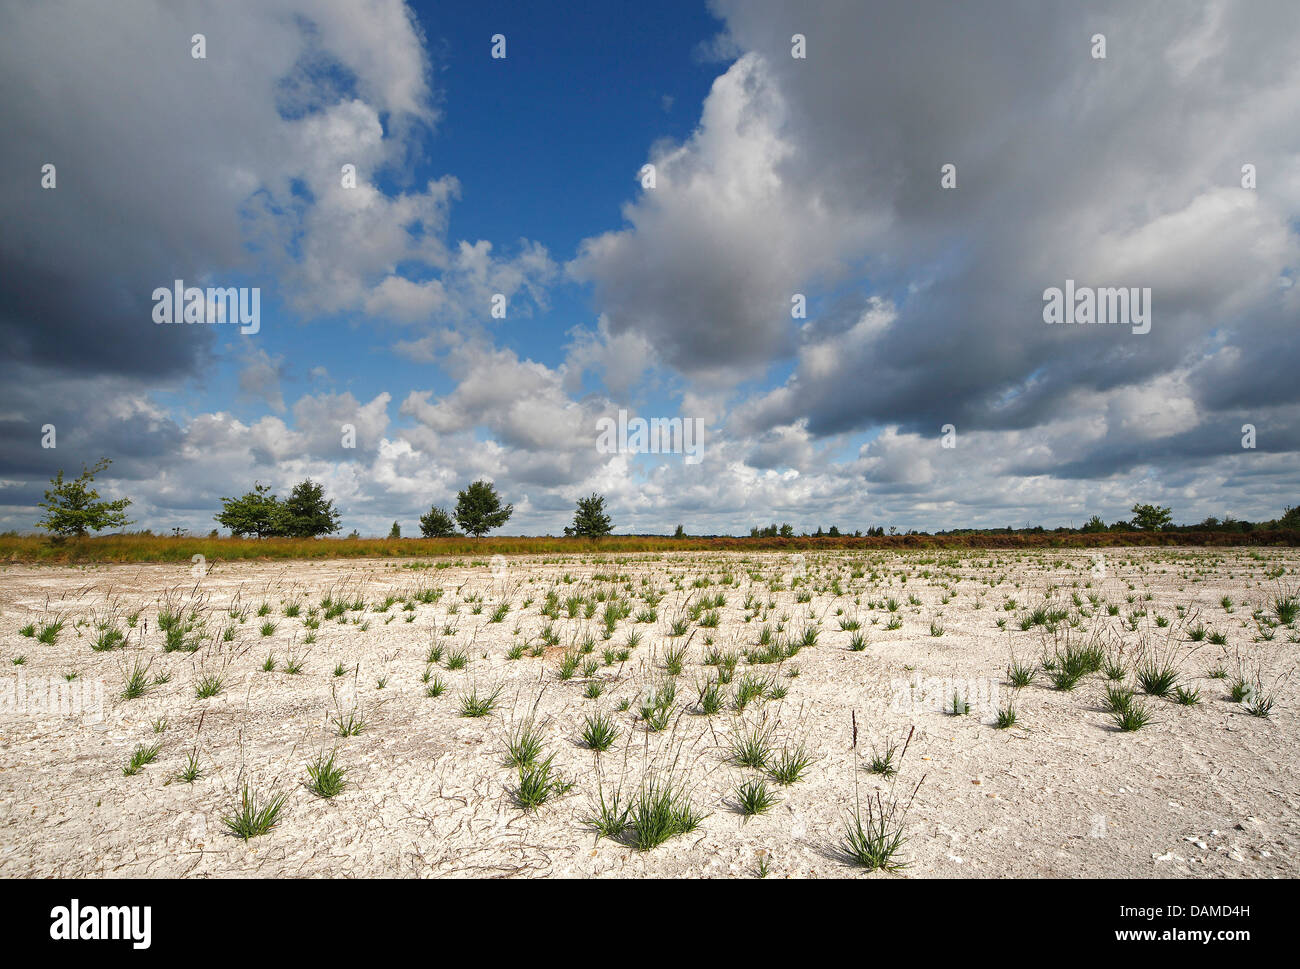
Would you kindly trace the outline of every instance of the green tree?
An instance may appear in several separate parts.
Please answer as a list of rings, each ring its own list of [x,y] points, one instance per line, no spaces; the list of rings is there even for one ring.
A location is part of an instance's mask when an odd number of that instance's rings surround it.
[[[673,537],[679,539],[687,537],[683,525],[679,523],[676,527]]]
[[[1133,523],[1137,529],[1145,531],[1158,531],[1170,525],[1172,520],[1170,508],[1147,504],[1135,504],[1132,510],[1134,516]]]
[[[1300,506],[1286,506],[1278,523],[1278,527],[1286,529],[1300,529]]]
[[[401,531],[399,522],[394,521],[390,530],[388,537],[390,539],[401,539]]]
[[[340,515],[334,507],[333,502],[325,497],[323,486],[307,479],[295,486],[282,504],[279,522],[275,534],[298,538],[314,538],[340,531]]]
[[[434,505],[429,512],[421,517],[419,522],[422,535],[427,538],[451,536],[455,534],[455,524],[449,514],[443,509]]]
[[[45,491],[45,500],[38,505],[46,510],[44,516],[36,525],[59,537],[84,536],[90,531],[100,531],[111,526],[120,528],[132,523],[126,519],[125,509],[132,503],[128,497],[110,501],[101,501],[98,491],[92,487],[95,475],[107,469],[111,463],[111,459],[103,458],[92,467],[83,466],[83,472],[76,478],[65,482],[62,469],[51,480],[52,488]]]
[[[513,504],[502,505],[493,485],[485,480],[479,480],[470,484],[465,490],[459,491],[455,515],[456,521],[467,534],[479,537],[488,531],[503,526],[513,512]]]
[[[278,498],[270,492],[270,487],[255,483],[255,489],[238,498],[222,498],[223,510],[214,517],[218,524],[230,530],[235,537],[250,535],[261,538],[276,534],[281,526],[282,511]]]
[[[611,517],[604,513],[604,497],[593,493],[589,498],[578,498],[575,515],[572,526],[565,528],[565,534],[583,537],[599,537],[609,534],[612,530]]]
[[[1107,527],[1103,520],[1098,515],[1094,515],[1082,526],[1081,531],[1085,533],[1098,533],[1107,531]]]

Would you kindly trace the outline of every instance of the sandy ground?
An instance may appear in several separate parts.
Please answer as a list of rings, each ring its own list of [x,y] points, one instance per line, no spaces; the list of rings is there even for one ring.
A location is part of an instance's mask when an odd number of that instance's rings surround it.
[[[1295,589],[1300,556],[1295,550],[1109,549],[1103,554],[1079,551],[653,555],[462,561],[419,569],[395,561],[211,565],[202,577],[181,566],[3,567],[0,585],[0,876],[755,876],[972,877],[1023,876],[1266,877],[1300,875],[1300,747],[1297,743],[1296,626],[1270,625],[1275,594]],[[1200,704],[1145,697],[1154,722],[1136,732],[1119,732],[1101,702],[1104,674],[1090,675],[1072,691],[1054,690],[1044,673],[1018,691],[1006,682],[1010,657],[1034,664],[1052,643],[1096,636],[1124,663],[1151,649],[1171,657]],[[586,822],[596,790],[629,792],[670,771],[705,818],[698,828],[646,853],[595,834]],[[864,874],[839,849],[845,814],[877,793],[905,800],[924,777],[907,814],[903,872]],[[766,814],[745,819],[734,807],[734,788],[762,773],[734,764],[729,738],[754,725],[771,727],[775,747],[803,745],[812,761],[804,779],[788,787],[767,783],[781,800]],[[558,774],[575,785],[530,814],[515,805],[516,770],[505,765],[505,738],[530,714],[541,725]],[[753,649],[766,625],[778,641],[816,627],[818,640],[777,665],[738,661],[722,713],[700,714],[695,685],[713,673],[706,652]],[[246,780],[256,792],[288,795],[278,826],[245,844],[222,827]],[[670,725],[652,732],[636,714],[647,691],[665,681],[665,649],[688,644]],[[157,613],[169,601],[196,617],[197,651],[165,651]],[[348,787],[329,800],[306,788],[306,764],[336,748]],[[598,756],[578,743],[585,713],[608,712],[621,731],[612,749]],[[1251,716],[1227,692],[1239,671],[1277,696],[1269,718]],[[872,751],[915,730],[893,782],[865,770]],[[747,674],[784,687],[786,695],[734,710],[730,693]],[[501,689],[498,709],[486,718],[460,716],[461,695]],[[157,682],[141,698],[121,699],[126,673],[141,662]],[[601,598],[616,594],[632,606],[606,641]],[[690,606],[720,593],[726,600],[712,629],[690,619]],[[1069,614],[1052,632],[1020,621],[1044,602]],[[325,594],[365,600],[365,611],[322,617]],[[122,772],[136,746],[162,743],[156,759],[131,777]],[[444,648],[429,677],[447,684],[441,697],[426,696],[427,652],[434,643]],[[58,616],[66,623],[51,645],[22,631]],[[127,634],[124,647],[95,652],[100,623]],[[222,677],[222,692],[199,700],[195,686],[204,674]],[[856,652],[840,623],[857,619],[868,646]],[[992,715],[1014,701],[1019,723],[996,730]],[[176,776],[196,750],[203,774],[190,784]],[[364,718],[362,733],[340,738],[334,720]],[[1196,625],[1226,635],[1226,646],[1191,639]],[[967,716],[944,711],[955,689],[973,705]],[[572,679],[558,675],[566,650],[581,656]],[[541,614],[550,589],[559,595],[559,619]],[[421,589],[442,591],[436,602],[400,601]],[[657,600],[654,621],[637,621],[648,596]],[[48,710],[50,685],[63,692],[63,710]],[[465,669],[446,668],[458,650],[469,659]],[[584,696],[593,679],[604,687],[598,699]],[[569,619],[567,598],[584,597]]]

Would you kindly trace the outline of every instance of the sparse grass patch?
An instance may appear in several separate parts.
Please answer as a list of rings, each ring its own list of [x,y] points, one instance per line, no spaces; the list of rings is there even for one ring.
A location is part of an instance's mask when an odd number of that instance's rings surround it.
[[[342,792],[346,785],[346,769],[336,764],[336,752],[332,751],[327,757],[322,753],[317,755],[316,760],[307,766],[308,778],[306,785],[310,792],[323,799],[331,798]]]
[[[252,838],[269,833],[276,825],[287,800],[287,794],[277,794],[260,803],[258,797],[246,783],[242,789],[239,803],[233,812],[222,816],[221,821],[233,834],[247,842]]]

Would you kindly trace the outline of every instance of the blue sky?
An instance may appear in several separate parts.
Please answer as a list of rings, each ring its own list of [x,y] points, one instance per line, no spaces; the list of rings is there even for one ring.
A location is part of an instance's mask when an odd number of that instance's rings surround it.
[[[639,192],[638,173],[657,139],[686,140],[699,120],[699,108],[721,67],[707,47],[722,25],[701,3],[676,2],[652,6],[592,3],[561,17],[553,9],[498,2],[468,5],[411,3],[430,51],[443,54],[435,69],[438,121],[416,141],[412,162],[377,179],[384,192],[395,194],[428,179],[454,173],[462,188],[448,225],[455,238],[490,241],[508,253],[521,238],[538,240],[560,259],[573,256],[584,237],[622,224],[621,207]],[[333,377],[329,384],[368,399],[397,383],[451,389],[447,376],[392,354],[385,338],[366,336],[374,321],[319,313],[304,321],[272,297],[264,306],[266,351],[286,358],[283,383],[306,390],[312,386],[311,370],[323,366]],[[548,292],[545,307],[527,307],[529,315],[492,324],[497,342],[552,367],[562,361],[570,328],[591,324],[597,316],[589,286],[561,278]],[[238,340],[226,342],[231,352],[211,380],[187,385],[175,398],[195,413],[222,407],[252,421],[264,410],[265,402],[238,394]],[[492,35],[508,29],[506,59],[489,58]],[[672,402],[653,390],[640,401],[661,410]],[[310,354],[302,353],[302,326],[310,326]],[[333,70],[336,84],[348,85],[346,73]],[[395,402],[389,409],[394,421],[403,421]]]
[[[308,475],[325,483],[349,529],[382,534],[487,476],[516,507],[508,532],[558,533],[580,494],[606,494],[618,530],[744,533],[753,525],[931,528],[1122,519],[1136,501],[1171,505],[1176,520],[1273,517],[1300,497],[1298,298],[1300,71],[1286,42],[1300,24],[1294,4],[1238,2],[1137,12],[1125,4],[1010,6],[737,0],[649,5],[187,0],[161,9],[144,0],[67,15],[57,2],[11,10],[0,33],[0,82],[19,95],[0,108],[9,137],[0,149],[0,341],[0,527],[30,529],[45,482],[57,470],[112,457],[104,491],[132,497],[140,527],[207,530],[221,498],[263,481],[282,491]],[[152,325],[148,294],[173,280],[261,289],[260,332]],[[1040,295],[1070,278],[1097,287],[1151,287],[1153,329],[1044,326]],[[699,420],[706,429],[705,460],[597,451],[596,422],[618,414]],[[507,319],[488,316],[492,294],[508,296]],[[1108,58],[1090,56],[1096,31],[1109,36]],[[340,185],[341,165],[357,166],[358,187]],[[356,449],[341,447],[343,424],[358,428]],[[637,182],[644,164],[657,166],[653,190]],[[957,165],[956,187],[939,184],[942,165]],[[1238,180],[1243,162],[1257,166],[1257,186]],[[56,449],[40,445],[47,424],[59,428]],[[57,188],[40,183],[45,164],[57,165]],[[791,316],[795,295],[807,298],[807,318]],[[193,57],[193,34],[205,34],[206,57]],[[489,56],[499,32],[508,56]]]

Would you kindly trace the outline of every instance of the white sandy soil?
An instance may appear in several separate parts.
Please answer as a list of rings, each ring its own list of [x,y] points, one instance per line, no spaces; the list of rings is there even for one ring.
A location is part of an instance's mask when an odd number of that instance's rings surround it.
[[[204,576],[176,564],[75,567],[4,566],[0,587],[0,876],[672,876],[993,877],[1007,876],[1294,877],[1300,874],[1300,764],[1295,687],[1297,625],[1274,624],[1274,599],[1296,589],[1300,554],[1290,549],[1109,549],[1102,553],[1075,550],[619,555],[441,562],[210,563]],[[1011,656],[1032,666],[1057,645],[1096,638],[1130,668],[1144,656],[1168,657],[1199,704],[1138,696],[1154,718],[1143,730],[1119,732],[1102,703],[1105,674],[1088,675],[1073,691],[1054,690],[1045,673],[1018,691],[1006,682]],[[697,829],[646,852],[595,834],[587,823],[597,791],[629,793],[668,773],[705,817]],[[733,807],[736,786],[763,773],[733,763],[729,738],[754,725],[771,727],[774,748],[803,746],[812,761],[803,780],[787,787],[767,782],[780,800],[767,814],[746,819]],[[842,854],[840,835],[854,804],[904,802],[924,777],[906,816],[902,871],[866,873]],[[514,802],[518,771],[505,765],[505,739],[530,714],[542,728],[558,774],[574,786],[529,814]],[[816,627],[817,641],[781,663],[737,663],[722,713],[699,713],[696,685],[715,673],[705,653],[753,650],[765,625],[779,642]],[[245,844],[222,826],[246,781],[260,796],[288,795],[278,825]],[[647,692],[666,680],[665,650],[688,645],[669,726],[650,732],[636,714]],[[307,764],[333,749],[347,772],[344,792],[325,800],[306,789]],[[157,614],[167,602],[183,604],[196,650],[166,652]],[[585,714],[607,712],[620,728],[614,748],[598,756],[578,743]],[[893,781],[865,770],[873,751],[915,729]],[[745,676],[763,677],[787,692],[736,712],[730,697]],[[1253,716],[1227,693],[1237,675],[1274,699],[1270,717]],[[492,716],[461,717],[460,698],[470,689],[501,694]],[[716,627],[701,626],[688,610],[704,596],[724,595]],[[126,674],[139,662],[155,684],[141,698],[121,699]],[[601,598],[616,595],[632,607],[606,640]],[[1052,632],[1020,622],[1042,604],[1069,614]],[[42,709],[51,687],[88,700],[79,712]],[[136,746],[162,743],[156,759],[131,777],[122,772]],[[323,618],[325,595],[364,600],[364,611]],[[50,645],[22,631],[58,617],[65,623]],[[95,652],[101,624],[126,634],[124,647]],[[222,677],[221,693],[199,700],[195,686],[204,674]],[[195,751],[203,773],[190,784],[176,777]],[[944,711],[955,689],[973,704],[967,716]],[[1013,702],[1017,725],[997,730],[992,717]],[[335,720],[363,718],[361,733],[341,738]],[[581,657],[570,680],[558,676],[566,650]],[[559,595],[559,618],[541,615],[550,589]],[[426,696],[425,672],[448,687],[440,697]],[[855,618],[867,648],[849,650]],[[442,590],[437,602],[417,602],[418,590]],[[464,670],[446,668],[458,650],[469,660]],[[604,690],[595,700],[583,695],[594,679]],[[655,619],[637,622],[651,595]],[[102,682],[102,721],[91,701]],[[584,597],[569,619],[567,598]]]

